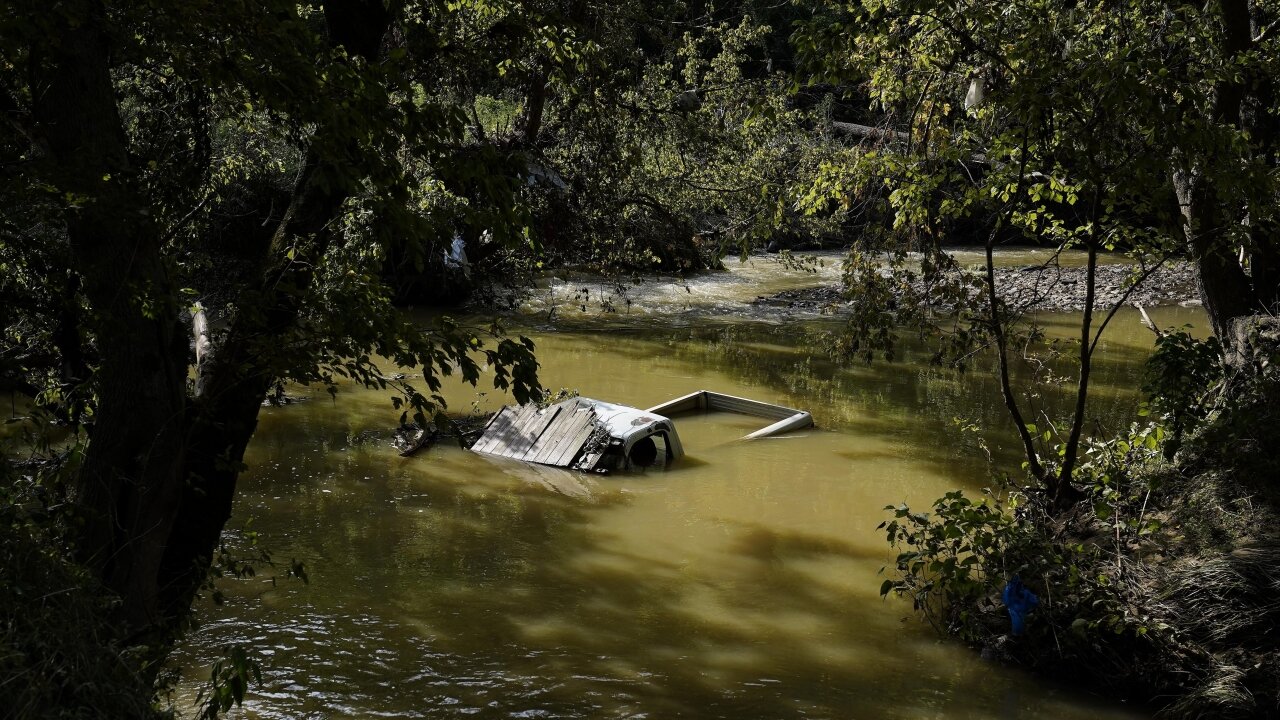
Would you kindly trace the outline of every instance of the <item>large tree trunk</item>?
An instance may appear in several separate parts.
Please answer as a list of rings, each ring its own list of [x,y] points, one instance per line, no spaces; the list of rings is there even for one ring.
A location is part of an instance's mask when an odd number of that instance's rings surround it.
[[[1228,216],[1225,198],[1221,198],[1200,168],[1176,173],[1174,184],[1183,213],[1185,238],[1192,257],[1197,266],[1200,295],[1215,335],[1222,339],[1228,338],[1233,318],[1252,313],[1253,305],[1249,278],[1230,247],[1223,242],[1228,222],[1234,222]]]
[[[85,522],[80,548],[84,560],[98,572],[105,586],[125,599],[120,611],[129,630],[142,632],[157,619],[158,568],[181,494],[186,372],[184,340],[178,335],[175,298],[160,252],[160,236],[146,200],[136,189],[123,127],[111,83],[102,7],[89,1],[55,16],[80,18],[78,25],[66,24],[45,46],[33,49],[29,70],[36,118],[45,150],[44,171],[60,190],[77,198],[65,214],[73,268],[83,280],[82,290],[92,309],[89,323],[98,346],[97,399],[88,448],[74,493]]]
[[[1183,214],[1187,246],[1198,266],[1201,296],[1215,334],[1225,343],[1231,344],[1232,319],[1261,311],[1268,298],[1276,296],[1275,290],[1269,288],[1263,293],[1254,292],[1275,274],[1273,249],[1268,238],[1262,237],[1251,277],[1241,265],[1236,248],[1229,247],[1222,241],[1231,224],[1242,223],[1246,210],[1241,202],[1219,193],[1211,180],[1213,174],[1203,161],[1189,160],[1189,166],[1175,172],[1174,185]],[[1234,61],[1254,46],[1250,0],[1218,0],[1222,23],[1222,52],[1226,60]],[[1243,112],[1249,89],[1243,79],[1231,78],[1219,83],[1215,89],[1210,114],[1215,123],[1239,128],[1244,126]]]
[[[179,304],[163,254],[164,238],[130,165],[128,141],[111,82],[107,19],[98,0],[84,0],[55,17],[72,18],[31,52],[29,72],[45,177],[70,198],[65,216],[73,266],[90,309],[89,327],[97,347],[96,402],[87,453],[73,494],[86,522],[78,542],[82,558],[99,576],[107,589],[119,595],[123,635],[151,645],[162,658],[208,567],[228,517],[244,451],[253,433],[262,399],[279,371],[266,349],[292,331],[334,221],[353,186],[352,172],[333,172],[333,157],[311,151],[283,221],[260,249],[269,261],[258,276],[243,283],[242,309],[201,381],[201,397],[193,400],[187,394],[189,332],[179,322]],[[379,0],[330,0],[324,7],[332,42],[367,61],[375,58],[390,18]],[[332,151],[344,143],[339,131],[320,126],[314,141]],[[292,245],[311,248],[312,255],[290,263],[280,248]]]
[[[312,280],[312,268],[329,244],[329,228],[349,193],[333,183],[316,181],[318,160],[312,152],[294,192],[293,203],[270,242],[274,246],[287,237],[311,239],[308,252],[294,257],[301,262],[286,261],[282,252],[274,256],[276,261],[241,297],[241,302],[257,306],[258,312],[240,313],[196,381],[203,391],[195,401],[184,471],[189,480],[177,512],[177,522],[165,553],[163,575],[167,578],[162,601],[170,616],[178,616],[189,607],[220,541],[221,533],[231,514],[236,484],[246,448],[253,434],[263,399],[277,379],[270,346],[289,336],[301,310],[303,300]]]
[[[316,148],[343,145],[341,136],[324,127],[318,129],[294,189],[288,210],[260,253],[268,259],[260,275],[240,288],[240,304],[253,307],[257,312],[239,312],[207,364],[199,368],[196,384],[202,390],[194,402],[184,473],[188,480],[164,557],[162,603],[168,616],[177,617],[186,612],[202,582],[231,511],[244,453],[255,429],[263,398],[277,379],[274,347],[295,328],[316,266],[333,240],[334,223],[355,185],[342,180]],[[325,6],[331,42],[368,61],[375,60],[390,18],[378,0],[330,0]],[[292,243],[296,254],[285,256]]]

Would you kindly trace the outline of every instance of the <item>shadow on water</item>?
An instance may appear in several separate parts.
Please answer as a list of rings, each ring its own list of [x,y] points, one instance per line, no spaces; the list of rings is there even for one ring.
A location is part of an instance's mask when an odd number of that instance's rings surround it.
[[[320,521],[294,535],[295,549],[316,558],[312,587],[280,589],[250,621],[211,622],[221,641],[252,642],[268,652],[265,688],[250,701],[253,714],[263,717],[378,716],[787,718],[791,717],[1035,717],[1055,702],[1005,670],[992,677],[962,651],[952,653],[877,603],[859,602],[846,578],[883,562],[883,553],[836,537],[733,522],[725,528],[726,554],[715,561],[732,567],[730,574],[691,565],[687,559],[620,550],[606,517],[633,502],[622,492],[605,492],[587,503],[512,485],[506,493],[470,492],[448,478],[412,473],[367,491],[363,505],[398,502],[400,512],[374,525],[357,520],[368,512],[349,500],[311,493],[299,482],[288,500],[295,514]],[[286,511],[272,513],[272,534],[297,526]],[[921,664],[936,664],[940,653],[949,661],[921,675]],[[247,610],[246,595],[230,609]]]

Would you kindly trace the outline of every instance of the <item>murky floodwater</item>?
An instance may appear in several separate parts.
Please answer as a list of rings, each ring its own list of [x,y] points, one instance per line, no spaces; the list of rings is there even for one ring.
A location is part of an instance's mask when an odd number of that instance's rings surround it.
[[[491,459],[445,445],[402,459],[385,442],[395,418],[383,393],[350,389],[333,402],[320,392],[291,407],[264,409],[231,525],[249,522],[279,559],[299,558],[308,566],[312,582],[254,580],[225,582],[226,605],[199,609],[202,626],[177,655],[189,677],[202,677],[221,644],[249,643],[264,661],[264,682],[250,692],[243,715],[267,718],[377,717],[734,718],[1119,718],[1130,713],[981,660],[970,650],[937,638],[901,601],[879,599],[879,571],[891,554],[876,529],[887,503],[924,505],[951,488],[980,489],[987,469],[952,418],[967,417],[985,428],[999,456],[1014,460],[994,382],[980,367],[964,375],[927,366],[920,350],[893,364],[838,366],[806,347],[809,333],[830,327],[830,320],[759,318],[740,308],[743,299],[818,279],[764,266],[714,279],[698,278],[699,302],[653,286],[637,292],[632,311],[558,318],[538,308],[523,323],[537,343],[544,385],[643,407],[702,387],[810,409],[819,429],[749,444],[733,441],[760,423],[718,414],[682,419],[677,426],[689,456],[667,471],[599,478]],[[1135,377],[1152,337],[1127,313],[1119,316],[1098,369],[1094,406],[1103,423],[1128,423],[1136,404]],[[454,386],[449,395],[453,409],[496,408],[505,398]],[[1161,324],[1200,323],[1198,311],[1174,308],[1156,315]],[[716,309],[732,306],[734,322],[716,322]],[[188,703],[196,685],[190,681],[180,695]],[[1044,388],[1045,403],[1055,403],[1056,390]]]

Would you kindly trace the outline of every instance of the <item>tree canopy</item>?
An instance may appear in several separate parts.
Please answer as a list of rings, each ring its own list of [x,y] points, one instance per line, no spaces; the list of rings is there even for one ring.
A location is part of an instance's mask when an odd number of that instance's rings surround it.
[[[1226,337],[1235,319],[1274,310],[1278,300],[1275,201],[1278,187],[1275,128],[1273,9],[1232,0],[1209,4],[1032,2],[1003,4],[908,1],[824,4],[796,35],[801,54],[820,79],[859,85],[882,116],[881,146],[862,148],[847,160],[830,163],[802,200],[814,211],[882,206],[894,231],[870,249],[892,249],[900,272],[922,275],[945,304],[959,342],[949,350],[964,357],[975,344],[994,343],[1000,359],[1005,399],[1022,439],[1031,471],[1055,496],[1068,491],[1086,414],[1091,358],[1106,325],[1122,302],[1098,308],[1093,270],[1099,252],[1125,252],[1135,259],[1134,284],[1172,257],[1187,254],[1198,266],[1203,300],[1217,335]],[[1007,239],[1087,251],[1089,257],[1088,290],[1080,332],[1077,400],[1059,464],[1050,469],[1008,381],[1008,338],[1021,310],[1002,306],[992,268],[991,249]],[[892,342],[891,328],[934,323],[928,296],[900,304],[900,313],[877,313],[887,291],[874,256],[858,255],[853,280],[870,311],[856,316],[856,347]],[[975,221],[985,232],[988,258],[986,280],[967,295],[949,275],[956,268],[941,249],[952,228]],[[906,249],[924,252],[923,265],[908,267]],[[950,311],[968,299],[972,315]]]
[[[430,180],[470,187],[494,228],[519,228],[518,175],[458,153],[466,122],[459,106],[438,95],[433,65],[451,49],[450,20],[473,8],[444,3],[396,4],[336,1],[313,6],[284,3],[247,6],[72,3],[44,13],[31,4],[6,13],[1,87],[5,111],[3,198],[8,208],[3,227],[4,296],[20,314],[8,327],[7,362],[19,364],[43,403],[76,430],[64,477],[78,511],[80,556],[119,597],[128,631],[163,644],[190,604],[228,516],[241,459],[266,391],[280,381],[331,384],[340,376],[394,390],[419,422],[443,408],[439,378],[455,373],[475,384],[485,370],[494,384],[524,398],[538,386],[530,342],[444,322],[426,333],[393,310],[380,266],[392,251],[423,259],[439,241],[421,191]],[[379,361],[422,371],[421,382],[382,375]],[[204,323],[193,354],[192,316]]]

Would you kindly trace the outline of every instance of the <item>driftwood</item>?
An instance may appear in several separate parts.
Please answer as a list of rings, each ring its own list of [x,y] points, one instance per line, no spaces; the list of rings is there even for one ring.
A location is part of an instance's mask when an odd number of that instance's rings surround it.
[[[588,399],[574,398],[544,409],[532,404],[503,407],[487,424],[483,435],[470,449],[475,452],[558,467],[571,467],[591,471],[603,452],[590,453],[589,441],[601,431],[607,440],[608,433],[597,414],[593,402]]]
[[[401,426],[395,433],[394,445],[399,449],[399,455],[403,457],[411,456],[424,448],[428,448],[435,442],[439,435],[439,431],[434,424],[430,424],[425,428],[420,428],[413,424]]]
[[[842,134],[860,138],[868,138],[876,140],[904,142],[909,141],[909,133],[847,122],[832,122],[831,127],[837,132]]]
[[[1155,334],[1158,338],[1162,336],[1162,332],[1151,318],[1142,305],[1134,305],[1140,314],[1141,318],[1141,323]]]

